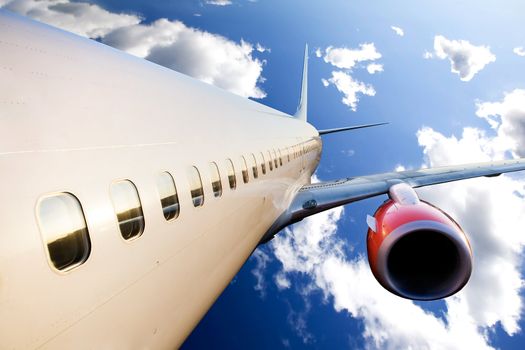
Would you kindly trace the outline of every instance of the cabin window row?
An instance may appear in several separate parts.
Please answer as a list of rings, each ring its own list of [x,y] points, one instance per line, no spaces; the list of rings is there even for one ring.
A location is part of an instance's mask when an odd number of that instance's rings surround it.
[[[91,243],[88,228],[81,203],[76,196],[68,192],[62,192],[43,196],[39,199],[36,209],[39,227],[47,248],[47,255],[53,266],[60,271],[68,271],[84,263],[89,257],[91,250]],[[139,194],[135,184],[129,180],[114,181],[110,186],[110,195],[121,236],[126,240],[131,240],[140,236],[145,230],[145,221]],[[243,183],[249,183],[249,169],[254,179],[271,171],[296,158],[320,147],[320,141],[313,140],[281,149],[273,149],[265,152],[251,153],[249,157],[240,156],[241,175]],[[180,205],[175,181],[171,173],[165,171],[156,176],[156,185],[164,218],[169,221],[175,220],[180,214]],[[197,167],[193,166],[188,169],[188,178],[193,207],[204,206],[204,192],[202,178]],[[214,197],[222,197],[223,190],[219,167],[216,162],[210,162],[209,167],[211,185]],[[228,158],[225,163],[228,184],[231,190],[235,190],[237,186],[237,179],[234,162]],[[249,168],[247,158],[251,164]]]

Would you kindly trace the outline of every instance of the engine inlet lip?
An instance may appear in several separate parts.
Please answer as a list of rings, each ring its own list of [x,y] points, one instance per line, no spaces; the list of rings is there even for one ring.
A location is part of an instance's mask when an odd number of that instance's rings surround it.
[[[429,301],[444,298],[454,294],[458,291],[462,289],[469,279],[472,271],[472,251],[464,233],[460,229],[440,222],[428,220],[419,220],[402,225],[394,230],[385,238],[380,247],[378,252],[377,271],[376,277],[383,287],[395,294],[401,297],[413,300],[418,300]],[[454,284],[441,293],[434,293],[426,295],[411,293],[399,287],[395,281],[391,278],[388,267],[388,258],[391,251],[397,241],[409,234],[422,230],[435,231],[444,235],[455,244],[459,257],[460,265],[460,269],[457,273],[458,279]]]

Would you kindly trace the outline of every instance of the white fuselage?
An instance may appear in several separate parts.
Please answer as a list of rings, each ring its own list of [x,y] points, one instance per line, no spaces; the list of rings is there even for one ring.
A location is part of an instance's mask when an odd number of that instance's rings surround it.
[[[310,125],[266,106],[233,95],[175,72],[92,41],[5,12],[0,10],[0,220],[0,348],[172,348],[180,345],[245,262],[268,229],[288,207],[298,189],[308,182],[318,163],[321,147],[317,131]],[[67,271],[58,271],[50,262],[46,242],[39,227],[36,205],[42,196],[60,192],[72,193],[81,203],[91,242],[90,256],[82,264]],[[123,179],[131,180],[139,192],[146,227],[140,237],[128,241],[122,238],[110,194],[110,184]],[[168,170],[174,178],[180,203],[180,215],[170,222],[164,219],[156,183],[157,174]],[[204,205],[193,207],[187,170],[193,166],[199,168],[204,188]],[[221,197],[214,197],[210,177],[209,162],[216,162],[220,170],[223,192]],[[231,159],[235,167],[237,187],[230,190],[226,169],[226,159]],[[243,183],[241,156],[248,162],[249,182]],[[283,164],[269,169],[269,150],[274,163],[274,149]],[[252,152],[257,158],[258,179],[253,179]],[[266,174],[262,174],[260,152],[265,156]],[[294,151],[289,162],[286,152],[296,145]],[[304,142],[315,145],[304,151]]]

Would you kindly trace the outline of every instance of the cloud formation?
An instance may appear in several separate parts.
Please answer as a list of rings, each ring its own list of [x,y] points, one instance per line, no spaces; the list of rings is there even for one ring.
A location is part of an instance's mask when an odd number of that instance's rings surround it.
[[[403,35],[404,37],[404,32],[402,28],[395,26],[391,26],[391,28],[397,35],[402,37]]]
[[[519,47],[515,47],[513,50],[514,53],[519,56],[525,57],[525,49],[521,46]]]
[[[496,57],[490,50],[489,46],[475,46],[465,40],[450,40],[438,34],[434,39],[434,53],[437,58],[444,59],[448,58],[451,65],[451,72],[459,75],[461,80],[467,82],[469,81],[488,64],[495,61]]]
[[[224,6],[231,5],[232,3],[232,1],[228,0],[206,0],[206,4],[218,6]]]
[[[525,157],[525,90],[521,89],[516,89],[511,92],[505,94],[502,101],[492,102],[477,102],[477,108],[476,115],[486,120],[497,132],[497,136],[492,143],[495,150],[501,154],[505,151],[511,151],[515,157]]]
[[[359,100],[359,94],[374,96],[376,92],[374,88],[370,85],[354,79],[351,75],[345,72],[341,71],[332,71],[332,77],[327,80],[325,79],[322,80],[324,86],[326,87],[332,84],[343,94],[342,103],[349,106],[352,111],[356,111]]]
[[[369,74],[374,74],[378,72],[382,72],[383,70],[383,66],[382,64],[372,63],[367,65],[367,70]]]
[[[96,5],[83,2],[72,2],[68,0],[0,0],[0,6],[14,12],[33,18],[37,20],[86,37],[95,38],[101,38],[115,29],[135,25],[141,21],[140,17],[132,14],[112,13]]]
[[[499,324],[509,336],[518,333],[523,304],[520,294],[524,282],[520,273],[525,237],[517,227],[525,226],[525,177],[504,175],[497,178],[481,178],[424,188],[417,190],[421,197],[440,207],[456,219],[468,234],[473,248],[475,264],[470,281],[462,291],[446,299],[444,313],[437,315],[410,301],[397,297],[384,290],[372,276],[365,256],[348,257],[343,248],[346,243],[335,234],[344,209],[339,208],[307,218],[273,240],[272,248],[282,267],[278,274],[292,283],[297,276],[307,276],[311,283],[301,293],[307,296],[309,290],[320,290],[337,311],[346,312],[363,321],[364,329],[362,335],[366,340],[369,348],[380,349],[414,348],[459,349],[469,348],[484,349],[491,348],[491,335]],[[416,135],[424,155],[424,167],[466,163],[502,158],[515,149],[506,147],[500,132],[505,130],[504,121],[513,124],[516,119],[523,120],[523,103],[524,90],[515,90],[497,102],[478,102],[477,114],[491,122],[498,134],[489,136],[481,129],[465,128],[461,137],[446,136],[430,128],[421,128]],[[497,124],[492,120],[493,116],[497,116]]]
[[[375,47],[374,43],[363,43],[365,44],[360,44],[358,49],[352,49],[344,47],[340,48],[330,46],[325,49],[324,57],[324,61],[340,69],[351,69],[359,62],[376,60],[382,57]]]
[[[253,56],[254,50],[270,51],[261,45],[254,46],[242,40],[238,43],[219,35],[189,27],[179,21],[171,21],[167,19],[159,19],[149,24],[141,23],[142,19],[136,15],[109,12],[97,5],[67,0],[0,0],[0,6],[86,37],[98,39],[104,43],[214,85],[244,97],[264,98],[267,94],[257,85],[263,81],[262,72],[264,62]]]
[[[264,271],[267,265],[271,259],[269,255],[262,250],[264,249],[256,249],[253,253],[249,259],[255,260],[255,267],[251,271],[252,275],[256,278],[256,284],[254,288],[260,295],[263,299],[266,295],[266,284]]]
[[[222,36],[202,31],[186,26],[182,22],[160,19],[150,24],[140,24],[115,30],[104,37],[103,42],[120,49],[159,64],[176,70],[244,97],[264,98],[266,94],[257,85],[261,77],[263,62],[253,57],[254,46],[242,40],[240,43],[236,43]]]
[[[365,66],[369,74],[373,74],[383,71],[383,65],[374,61],[383,57],[376,48],[374,43],[364,43],[359,45],[359,48],[355,49],[343,47],[337,47],[329,46],[324,51],[319,48],[316,49],[315,55],[320,58],[322,57],[325,62],[339,69],[332,71],[332,77],[328,79],[322,79],[322,84],[326,87],[333,85],[343,94],[342,103],[350,107],[351,111],[356,111],[359,100],[359,95],[374,96],[376,92],[372,85],[367,84],[356,79],[352,75],[353,69],[364,68],[359,63],[370,62]]]

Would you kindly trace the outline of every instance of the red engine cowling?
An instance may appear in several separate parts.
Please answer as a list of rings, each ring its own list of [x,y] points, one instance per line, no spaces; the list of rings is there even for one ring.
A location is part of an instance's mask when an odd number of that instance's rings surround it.
[[[390,190],[390,198],[376,212],[373,218],[368,217],[369,227],[367,239],[368,257],[372,272],[381,285],[390,291],[402,297],[417,300],[434,300],[449,296],[457,292],[468,282],[472,269],[472,252],[467,237],[457,223],[448,215],[436,207],[419,199],[411,187],[405,184],[395,184]]]

